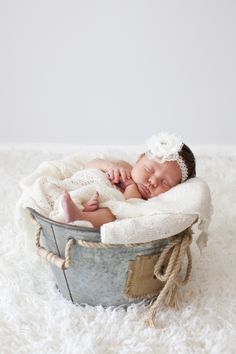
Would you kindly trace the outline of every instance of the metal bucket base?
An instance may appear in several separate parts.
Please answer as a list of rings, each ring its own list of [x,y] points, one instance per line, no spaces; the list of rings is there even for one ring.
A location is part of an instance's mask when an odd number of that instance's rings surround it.
[[[96,248],[82,247],[76,243],[71,250],[72,262],[70,266],[67,270],[62,270],[52,264],[51,267],[55,277],[56,285],[65,298],[79,305],[87,304],[93,306],[102,305],[103,307],[118,306],[122,305],[126,307],[133,303],[137,303],[145,299],[149,302],[158,294],[161,288],[160,281],[154,278],[147,266],[148,261],[152,267],[152,262],[155,262],[163,248],[168,244],[171,238],[166,238],[154,243],[146,243],[129,248],[124,245],[120,245],[110,248]],[[42,228],[43,242],[47,248],[49,250],[60,257],[64,258],[65,246],[70,238],[77,240],[84,240],[90,242],[101,242],[101,237],[99,229],[80,227],[56,222],[43,216],[31,209],[30,212]]]

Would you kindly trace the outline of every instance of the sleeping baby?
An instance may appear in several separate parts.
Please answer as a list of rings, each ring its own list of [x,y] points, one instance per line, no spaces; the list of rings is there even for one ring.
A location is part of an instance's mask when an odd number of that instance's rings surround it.
[[[90,175],[94,173],[101,179],[105,177],[107,180],[107,184],[118,192],[123,194],[125,200],[136,198],[147,200],[166,192],[180,183],[182,183],[191,178],[196,176],[195,159],[191,150],[176,136],[165,133],[161,133],[151,137],[146,143],[146,151],[138,159],[134,166],[125,161],[120,161],[114,162],[102,159],[96,159],[89,162],[85,165],[87,172],[87,177],[94,179]],[[65,222],[69,223],[78,220],[82,220],[89,221],[94,227],[98,228],[104,224],[115,220],[116,216],[112,212],[110,208],[100,204],[100,193],[96,191],[89,200],[82,203],[83,209],[72,199],[68,190],[64,190],[62,197],[61,203],[64,213]]]

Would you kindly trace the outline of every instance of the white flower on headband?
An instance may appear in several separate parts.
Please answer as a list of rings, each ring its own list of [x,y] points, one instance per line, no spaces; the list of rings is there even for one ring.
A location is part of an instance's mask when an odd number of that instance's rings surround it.
[[[183,143],[179,137],[174,134],[169,134],[164,132],[157,135],[154,135],[146,141],[146,156],[150,159],[156,159],[160,162],[171,161],[177,160],[179,156],[178,153],[181,149],[183,145]]]

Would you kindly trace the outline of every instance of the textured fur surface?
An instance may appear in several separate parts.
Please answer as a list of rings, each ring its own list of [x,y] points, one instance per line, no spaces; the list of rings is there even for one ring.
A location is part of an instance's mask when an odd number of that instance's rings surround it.
[[[52,274],[47,264],[34,255],[30,256],[24,252],[22,235],[18,233],[14,223],[14,209],[21,192],[18,184],[19,180],[33,171],[42,161],[61,157],[62,153],[57,149],[42,150],[35,148],[19,149],[7,147],[0,149],[0,173],[1,179],[0,196],[1,200],[0,209],[0,255],[0,353],[7,353],[94,353],[98,354],[117,353],[195,353],[235,353],[236,343],[236,272],[235,268],[236,246],[236,154],[229,152],[217,153],[212,149],[199,149],[197,155],[197,172],[199,177],[205,179],[211,189],[214,212],[209,231],[210,236],[208,244],[201,256],[195,244],[192,245],[193,269],[190,282],[182,291],[182,308],[178,311],[163,309],[157,318],[160,328],[154,329],[147,327],[143,320],[149,309],[144,304],[133,305],[127,309],[108,309],[76,306],[66,301],[56,288]]]

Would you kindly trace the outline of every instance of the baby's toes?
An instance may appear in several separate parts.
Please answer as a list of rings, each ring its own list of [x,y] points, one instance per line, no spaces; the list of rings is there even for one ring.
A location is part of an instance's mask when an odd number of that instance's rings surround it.
[[[94,195],[93,199],[98,200],[99,196],[99,193],[97,191]]]

